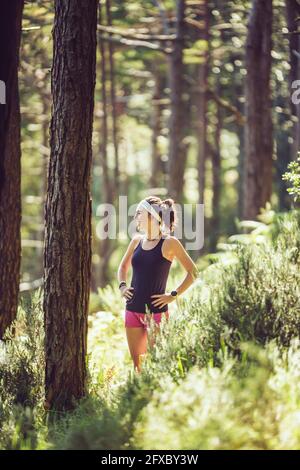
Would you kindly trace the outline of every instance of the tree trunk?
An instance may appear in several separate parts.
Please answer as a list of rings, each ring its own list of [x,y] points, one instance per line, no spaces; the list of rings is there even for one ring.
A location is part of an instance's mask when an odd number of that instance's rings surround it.
[[[183,143],[184,133],[184,115],[183,90],[184,86],[183,79],[184,70],[183,61],[184,37],[184,28],[185,0],[177,0],[177,9],[176,16],[177,20],[176,29],[176,41],[174,41],[173,51],[170,58],[169,71],[169,80],[171,100],[171,113],[169,127],[169,159],[168,163],[169,175],[168,190],[169,196],[175,199],[175,202],[182,203],[185,162],[186,154]]]
[[[48,174],[48,188],[45,209],[46,228],[45,235],[44,269],[44,290],[46,375],[45,379],[46,407],[59,410],[73,409],[75,402],[86,394],[86,378],[87,322],[90,286],[91,256],[91,217],[90,172],[92,156],[92,131],[94,99],[96,47],[97,0],[79,0],[72,2],[65,0],[57,0],[55,4],[54,39],[54,53],[52,73],[52,83],[53,104],[50,147],[51,151]]]
[[[108,115],[107,111],[108,107],[107,98],[107,73],[106,50],[105,43],[99,34],[99,44],[101,64],[101,90],[103,110],[102,127],[100,139],[100,155],[102,166],[103,184],[102,199],[102,203],[107,204],[113,204],[114,198],[114,192],[117,189],[114,185],[110,177],[108,167],[108,157],[107,153],[108,139]],[[108,271],[109,258],[108,260],[107,255],[110,249],[110,238],[104,238],[99,240],[98,247],[98,252],[100,260],[99,265],[98,281],[100,287],[105,287],[109,280]],[[101,5],[99,3],[99,23],[104,24]],[[110,63],[110,67],[112,67],[112,63]]]
[[[41,204],[41,221],[40,240],[44,240],[45,233],[44,216],[44,208],[46,200],[47,190],[47,174],[49,162],[49,126],[50,105],[50,101],[49,97],[44,93],[42,96],[43,117],[42,126],[42,144],[43,148],[42,157],[42,164],[41,185],[41,189],[40,194],[42,203]],[[41,260],[41,267],[44,260]]]
[[[237,212],[237,216],[240,221],[243,217],[243,208],[244,176],[245,154],[245,132],[244,125],[242,125],[237,121],[235,125],[236,133],[238,140],[239,144],[238,161],[237,169],[238,173],[237,188],[238,203]],[[235,103],[236,108],[242,117],[244,115],[244,104],[238,97],[243,96],[244,90],[243,85],[239,83],[235,85],[235,92],[237,97]]]
[[[199,5],[199,11],[198,15],[199,19],[203,24],[203,28],[200,32],[199,37],[200,40],[205,40],[207,45],[206,49],[203,52],[202,61],[199,65],[198,74],[198,82],[199,94],[197,98],[197,116],[198,120],[197,133],[198,153],[197,157],[198,163],[198,189],[199,195],[198,200],[199,204],[204,204],[205,175],[205,171],[207,151],[207,116],[208,94],[208,75],[209,65],[208,67],[209,55],[208,47],[209,41],[209,10],[207,1],[204,1],[203,4]]]
[[[103,198],[104,202],[108,202],[111,192],[107,158],[108,132],[108,126],[107,103],[107,91],[106,87],[107,83],[106,62],[105,43],[100,34],[98,39],[100,55],[101,81],[101,89],[102,111],[102,125],[100,139],[100,156],[102,169],[103,181]],[[101,25],[103,21],[102,16],[101,4],[99,4],[99,21]]]
[[[114,175],[114,198],[117,205],[117,196],[120,190],[119,185],[119,160],[118,137],[117,116],[116,97],[115,88],[116,90],[115,81],[114,58],[114,48],[113,43],[110,41],[108,42],[109,58],[110,89],[111,108],[112,120],[112,137],[114,149],[115,162]],[[106,0],[106,7],[107,25],[112,26],[111,4],[110,0]]]
[[[212,215],[210,226],[210,252],[215,252],[219,236],[220,222],[220,201],[221,179],[221,147],[220,143],[222,126],[222,121],[221,108],[219,103],[215,103],[216,109],[216,117],[215,140],[215,145],[212,151],[212,166],[213,188]],[[217,92],[219,96],[220,90],[220,86],[218,83],[217,89],[218,88]]]
[[[300,34],[290,34],[289,37],[290,59],[290,65],[291,65],[289,78],[290,82],[290,89],[292,93],[292,85],[296,80],[300,80],[300,62],[299,57],[296,56],[295,51],[300,53]],[[295,104],[290,100],[292,118],[294,122],[292,131],[293,143],[291,150],[291,160],[296,160],[298,151],[300,150],[300,106]],[[286,0],[287,25],[290,33],[297,31],[297,26],[300,16],[300,3],[296,0]]]
[[[288,165],[291,161],[294,145],[291,145],[288,141],[288,136],[285,128],[286,124],[286,114],[282,113],[276,113],[276,120],[275,125],[277,129],[276,136],[276,159],[274,163],[274,167],[276,170],[276,191],[278,195],[278,207],[279,211],[285,211],[291,209],[291,198],[287,190],[289,183],[283,180],[282,176],[287,170]],[[285,109],[289,108],[288,98],[282,95],[278,95],[274,104],[274,105]]]
[[[21,0],[7,0],[1,5],[0,26],[1,57],[0,66],[0,79],[4,82],[6,91],[6,104],[0,104],[0,338],[2,338],[5,331],[15,318],[17,312],[20,277],[21,247],[21,237],[20,233],[21,219],[21,159],[20,136],[20,116],[18,82],[18,70],[23,4]]]
[[[253,0],[248,29],[248,34],[246,48],[246,65],[247,69],[245,111],[246,115],[245,136],[245,165],[243,217],[247,219],[256,219],[261,209],[270,199],[272,191],[272,128],[270,86],[271,57],[272,37],[272,0]]]
[[[163,91],[163,79],[158,69],[153,71],[155,83],[153,96],[152,101],[152,124],[151,153],[151,162],[152,166],[151,171],[150,184],[152,188],[161,186],[162,167],[161,154],[159,148],[159,144],[158,140],[161,132],[161,117],[161,99]]]

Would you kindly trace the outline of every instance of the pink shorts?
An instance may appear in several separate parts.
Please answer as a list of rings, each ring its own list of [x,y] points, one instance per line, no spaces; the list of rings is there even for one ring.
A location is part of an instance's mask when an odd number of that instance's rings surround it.
[[[150,317],[154,319],[154,320],[158,325],[161,321],[162,317],[162,315],[166,315],[167,320],[169,319],[169,315],[168,311],[164,312],[154,313],[149,314],[130,311],[129,310],[125,310],[125,327],[130,327],[128,328],[137,327],[141,327],[145,329],[149,328],[150,324]]]

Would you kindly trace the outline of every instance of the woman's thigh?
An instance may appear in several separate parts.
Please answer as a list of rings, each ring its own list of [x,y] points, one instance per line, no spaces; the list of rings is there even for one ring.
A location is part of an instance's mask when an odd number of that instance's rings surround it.
[[[141,327],[126,327],[126,333],[129,350],[132,357],[136,357],[142,354],[145,354],[147,350],[147,332],[145,328]]]
[[[125,325],[128,344],[130,352],[132,357],[136,357],[142,354],[145,354],[147,350],[147,344],[153,347],[155,343],[157,335],[160,331],[160,323],[163,316],[165,316],[168,321],[169,317],[169,312],[157,313],[149,315],[141,314],[137,312],[125,311]]]

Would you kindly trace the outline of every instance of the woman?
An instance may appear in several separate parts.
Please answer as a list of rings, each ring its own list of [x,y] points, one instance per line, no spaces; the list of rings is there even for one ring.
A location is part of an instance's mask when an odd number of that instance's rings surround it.
[[[189,287],[197,276],[197,268],[179,240],[173,236],[167,234],[163,227],[167,227],[171,234],[174,230],[176,215],[173,199],[167,199],[163,201],[157,197],[151,196],[144,199],[138,204],[135,215],[138,232],[142,232],[146,235],[136,234],[130,242],[126,252],[121,261],[118,271],[118,278],[121,295],[126,298],[125,321],[126,334],[130,353],[134,364],[134,371],[141,372],[140,357],[147,352],[148,329],[152,318],[156,327],[156,333],[159,329],[159,324],[164,314],[169,319],[168,304],[172,302]],[[174,290],[169,293],[165,293],[166,286],[170,268],[174,258],[177,258],[187,273],[182,283]],[[131,262],[133,273],[130,288],[126,284],[126,276]]]

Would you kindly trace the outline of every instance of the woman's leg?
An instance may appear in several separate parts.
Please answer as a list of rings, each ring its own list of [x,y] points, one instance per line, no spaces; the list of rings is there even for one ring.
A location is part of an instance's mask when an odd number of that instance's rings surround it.
[[[126,327],[126,332],[129,349],[134,365],[134,369],[140,372],[141,370],[140,360],[140,356],[147,352],[147,334],[146,330],[142,327]]]

